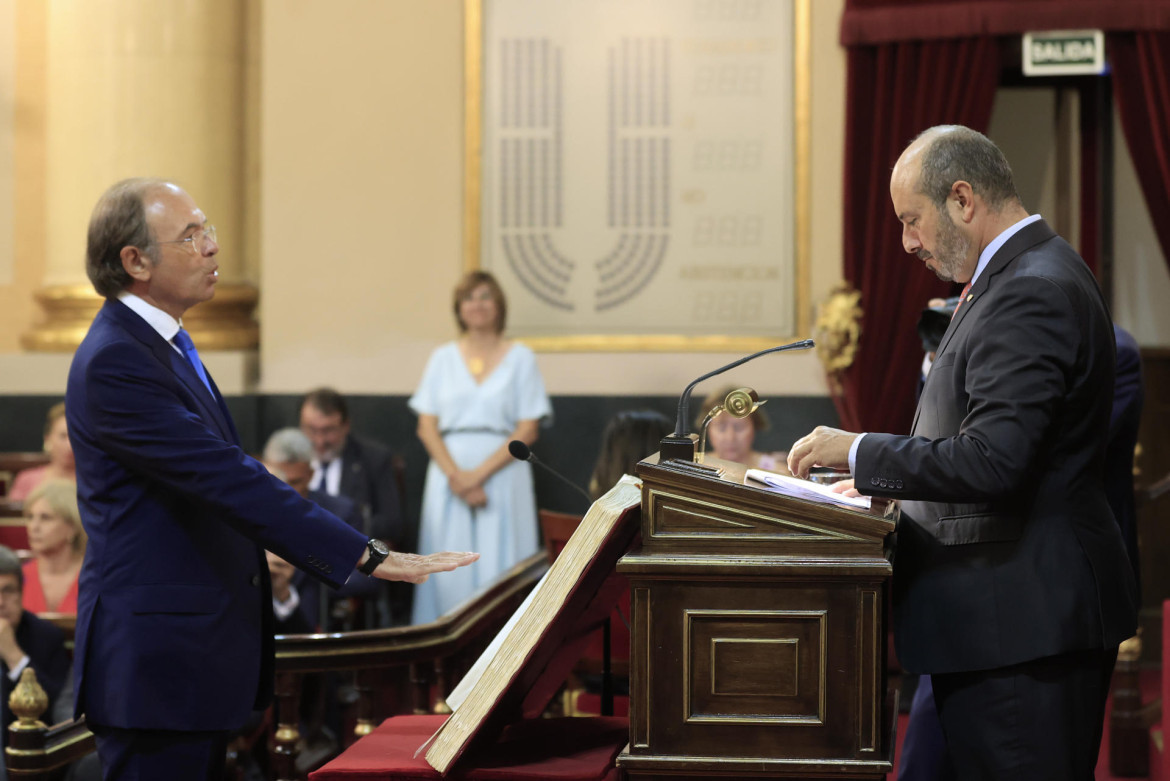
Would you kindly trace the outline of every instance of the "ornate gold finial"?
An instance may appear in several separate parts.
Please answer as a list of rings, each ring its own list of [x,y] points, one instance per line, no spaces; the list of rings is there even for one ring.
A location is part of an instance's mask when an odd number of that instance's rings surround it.
[[[49,705],[48,696],[38,682],[35,672],[31,667],[26,667],[22,673],[19,681],[9,698],[9,707],[19,720],[11,728],[21,730],[43,729],[46,725],[38,719],[47,709]]]
[[[1136,662],[1140,660],[1142,649],[1140,633],[1127,639],[1120,644],[1117,657],[1118,661],[1123,661]]]
[[[845,282],[840,282],[817,308],[817,317],[814,325],[817,353],[832,383],[839,387],[839,375],[853,363],[859,343],[863,311],[860,305],[861,293]]]
[[[294,746],[300,739],[299,729],[296,723],[278,723],[276,731],[274,735],[274,739],[277,744],[287,746]]]
[[[758,395],[754,389],[744,387],[732,390],[725,398],[722,409],[729,414],[736,418],[744,418],[753,413],[758,407],[763,405],[766,401],[760,402]]]
[[[733,390],[727,394],[722,404],[716,406],[709,410],[702,423],[698,454],[696,458],[696,463],[703,463],[707,438],[707,429],[712,420],[721,413],[725,412],[736,418],[746,418],[767,401],[760,401],[757,392],[752,388],[742,387]]]

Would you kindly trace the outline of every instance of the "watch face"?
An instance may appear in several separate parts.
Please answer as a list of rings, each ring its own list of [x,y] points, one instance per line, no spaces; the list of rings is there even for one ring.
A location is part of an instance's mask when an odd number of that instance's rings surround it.
[[[387,556],[390,551],[387,545],[383,542],[379,540],[371,540],[369,545],[371,552],[383,557]]]

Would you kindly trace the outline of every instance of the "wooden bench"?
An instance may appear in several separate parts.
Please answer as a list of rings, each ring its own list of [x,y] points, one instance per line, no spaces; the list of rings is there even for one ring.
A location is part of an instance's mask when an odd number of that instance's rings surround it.
[[[1170,599],[1163,603],[1161,678],[1161,696],[1144,702],[1141,684],[1142,662],[1142,644],[1139,637],[1130,638],[1121,645],[1111,682],[1112,707],[1109,716],[1110,774],[1121,777],[1149,777],[1151,754],[1162,762],[1161,778],[1170,778],[1170,755],[1164,745],[1164,713],[1165,693],[1170,692],[1170,682],[1165,678],[1170,663]],[[1148,486],[1135,490],[1135,503],[1140,507],[1160,499],[1170,492],[1170,473]]]
[[[521,562],[472,599],[430,624],[344,633],[276,636],[276,694],[280,719],[268,745],[275,779],[291,781],[297,777],[295,767],[300,736],[297,721],[302,676],[311,673],[333,671],[352,672],[358,697],[355,736],[369,734],[380,720],[398,713],[450,713],[444,699],[548,569],[547,556],[542,552]],[[10,728],[6,752],[9,778],[48,781],[59,769],[95,750],[93,735],[86,727],[84,718],[51,726],[36,721],[49,705],[42,696],[42,703],[12,708],[19,718]],[[388,711],[385,698],[376,697],[375,685],[388,677],[410,692],[409,700]],[[36,682],[30,683],[23,676],[17,690],[28,689]]]
[[[0,544],[16,551],[26,550],[28,546],[27,524],[22,511],[22,502],[7,502],[0,499]]]

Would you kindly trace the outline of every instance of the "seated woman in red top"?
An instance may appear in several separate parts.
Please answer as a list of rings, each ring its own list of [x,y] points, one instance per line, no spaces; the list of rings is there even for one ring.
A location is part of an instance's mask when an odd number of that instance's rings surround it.
[[[75,463],[67,429],[64,402],[53,405],[48,411],[44,431],[44,450],[49,459],[48,464],[23,470],[17,474],[7,494],[7,498],[12,501],[25,501],[32,489],[49,479],[64,479],[75,480]]]
[[[23,607],[33,613],[55,612],[76,614],[77,610],[78,580],[84,552],[86,537],[80,521],[74,481],[55,479],[43,482],[29,494],[24,504],[30,549],[34,557],[23,566],[24,578]]]

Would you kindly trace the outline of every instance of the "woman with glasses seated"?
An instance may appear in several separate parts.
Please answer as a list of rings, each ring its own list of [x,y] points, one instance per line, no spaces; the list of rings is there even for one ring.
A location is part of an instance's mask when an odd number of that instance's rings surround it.
[[[30,550],[34,557],[23,565],[24,578],[23,607],[31,613],[53,612],[75,614],[77,610],[78,580],[87,539],[79,517],[75,483],[68,480],[48,480],[31,492],[24,504]]]
[[[23,501],[36,486],[49,479],[62,479],[75,480],[75,470],[73,453],[68,434],[65,413],[65,406],[63,402],[52,406],[47,413],[44,431],[44,449],[50,460],[45,465],[20,471],[16,476],[6,498],[12,501]]]
[[[454,313],[461,335],[432,352],[419,387],[408,403],[418,415],[417,433],[431,459],[425,480],[420,526],[419,554],[439,551],[454,543],[482,554],[476,565],[435,577],[416,587],[412,619],[416,624],[435,620],[491,583],[497,576],[539,548],[536,505],[530,464],[512,459],[507,446],[513,438],[531,445],[537,438],[540,421],[551,416],[551,406],[532,350],[505,337],[506,300],[494,276],[479,270],[464,275],[454,291]]]

